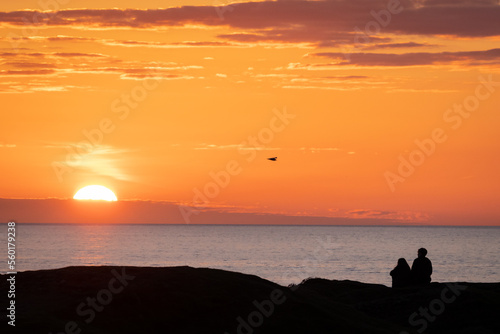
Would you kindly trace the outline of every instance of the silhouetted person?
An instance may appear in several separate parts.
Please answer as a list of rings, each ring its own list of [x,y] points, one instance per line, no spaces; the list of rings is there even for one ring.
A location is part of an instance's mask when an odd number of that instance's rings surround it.
[[[389,273],[392,277],[392,287],[395,288],[403,287],[407,286],[411,284],[411,271],[409,266],[407,262],[404,258],[399,258],[397,266]]]
[[[413,283],[419,285],[428,285],[431,281],[432,268],[432,264],[430,260],[426,256],[428,251],[424,248],[420,248],[418,251],[418,256],[413,262],[411,270],[412,275]]]

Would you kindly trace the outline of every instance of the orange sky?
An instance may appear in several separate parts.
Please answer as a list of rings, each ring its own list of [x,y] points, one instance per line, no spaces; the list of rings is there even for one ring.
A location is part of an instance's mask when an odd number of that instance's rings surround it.
[[[494,0],[481,2],[433,0],[423,1],[278,1],[258,2],[197,0],[183,1],[110,1],[66,0],[38,1],[25,0],[0,4],[0,97],[2,104],[0,128],[0,199],[20,199],[17,207],[0,203],[2,219],[38,219],[22,216],[35,204],[21,199],[71,198],[78,189],[88,184],[103,184],[132,206],[135,201],[152,201],[184,210],[212,212],[236,219],[234,213],[251,214],[256,224],[264,213],[303,217],[303,224],[314,222],[307,217],[332,217],[331,223],[500,225],[499,129],[500,75],[500,4]],[[56,215],[53,203],[41,212],[40,221],[49,221]],[[66,208],[68,222],[77,213]],[[187,222],[177,216],[165,222]],[[276,163],[266,160],[277,155]],[[142,210],[135,211],[140,222]]]

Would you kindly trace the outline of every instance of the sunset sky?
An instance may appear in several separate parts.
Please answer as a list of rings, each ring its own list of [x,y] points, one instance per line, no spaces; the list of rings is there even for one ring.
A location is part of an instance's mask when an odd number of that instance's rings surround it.
[[[118,222],[225,223],[500,225],[500,0],[384,0],[266,1],[256,2],[213,0],[20,0],[0,3],[0,92],[1,106],[0,139],[0,215],[3,222],[14,218],[20,222]],[[71,198],[79,188],[94,184],[109,187],[120,200],[115,203],[97,203],[88,211]]]

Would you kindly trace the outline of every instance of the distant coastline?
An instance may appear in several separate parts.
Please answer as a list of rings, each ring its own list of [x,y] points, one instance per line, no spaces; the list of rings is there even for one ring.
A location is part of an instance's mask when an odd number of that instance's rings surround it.
[[[268,223],[270,224],[232,223],[223,223],[219,224],[213,223],[195,223],[191,224],[179,223],[104,223],[98,223],[80,222],[76,223],[60,222],[17,222],[26,225],[87,225],[91,226],[100,225],[124,225],[139,226],[158,225],[181,226],[246,226],[250,227],[255,226],[289,227],[345,227],[380,228],[380,227],[421,228],[483,228],[500,229],[500,226],[486,225],[436,225],[414,224],[410,224],[406,225],[402,224],[398,225],[374,225],[336,224],[276,224]]]
[[[0,198],[0,218],[5,221],[13,220],[21,223],[25,222],[36,223],[86,223],[91,222],[95,224],[178,224],[221,225],[229,224],[246,225],[270,225],[345,226],[476,226],[500,226],[499,220],[452,220],[446,225],[441,220],[399,219],[388,217],[358,216],[354,217],[344,216],[338,217],[332,216],[298,215],[257,212],[239,212],[225,211],[217,207],[191,208],[197,212],[191,215],[189,221],[185,219],[178,203],[168,201],[122,200],[116,202],[88,201],[78,201],[71,199],[58,199],[54,198],[42,199],[12,199]]]

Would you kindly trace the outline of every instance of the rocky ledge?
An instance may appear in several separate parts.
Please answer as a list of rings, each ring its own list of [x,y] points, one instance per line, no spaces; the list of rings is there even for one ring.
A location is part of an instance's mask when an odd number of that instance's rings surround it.
[[[123,267],[102,266],[98,267],[70,267],[59,269],[21,272],[15,275],[15,285],[8,275],[0,275],[0,291],[5,295],[14,288],[15,293],[2,307],[3,318],[2,325],[10,333],[94,334],[127,333],[237,334],[282,333],[326,334],[343,333],[500,333],[500,283],[433,283],[426,287],[413,287],[394,289],[377,284],[310,278],[300,284],[285,287],[252,275],[207,268],[175,267]],[[9,304],[12,299],[16,302],[13,307]]]

